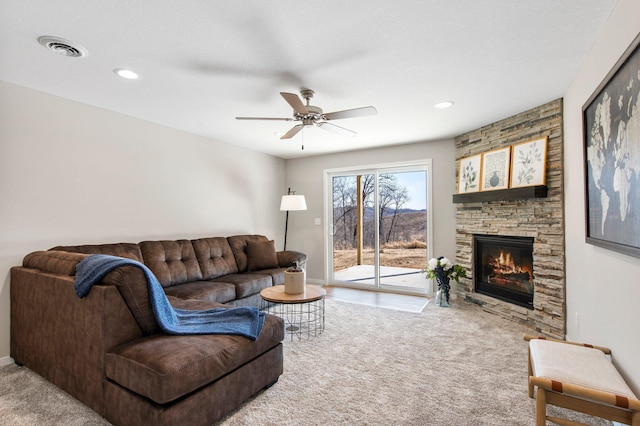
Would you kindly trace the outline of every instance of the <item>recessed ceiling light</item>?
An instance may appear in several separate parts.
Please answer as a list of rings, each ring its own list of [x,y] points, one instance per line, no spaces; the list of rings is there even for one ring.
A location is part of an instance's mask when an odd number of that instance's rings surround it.
[[[286,133],[284,132],[278,131],[280,132],[274,132],[274,134],[275,136],[280,137],[284,135]]]
[[[139,79],[141,78],[139,74],[129,69],[119,68],[113,70],[114,73],[119,76],[126,79],[134,80]]]
[[[435,104],[434,105],[435,108],[443,109],[452,107],[454,104],[454,102],[452,101],[442,101]]]

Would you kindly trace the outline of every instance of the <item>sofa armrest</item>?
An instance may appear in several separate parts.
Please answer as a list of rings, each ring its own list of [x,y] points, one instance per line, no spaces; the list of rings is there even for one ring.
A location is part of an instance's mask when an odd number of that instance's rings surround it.
[[[75,276],[76,272],[76,265],[89,255],[85,254],[52,250],[54,251],[38,251],[28,254],[23,260],[23,266],[26,268],[35,269],[43,272],[66,276]]]
[[[286,251],[280,251],[276,253],[278,261],[279,267],[286,267],[295,266],[296,262],[300,268],[305,269],[307,257],[307,255],[301,252],[288,250]]]
[[[147,282],[142,271],[138,268],[133,266],[124,266],[111,271],[102,279],[101,284],[115,286],[126,303],[138,324],[145,334],[151,334],[160,330],[152,310],[149,298]],[[72,283],[75,276],[77,264],[91,254],[50,250],[48,251],[38,251],[28,254],[23,261],[23,267],[32,270],[36,270],[42,273],[56,275],[60,278],[71,277]]]
[[[74,277],[50,273],[31,268],[13,267],[11,271],[10,288],[10,354],[18,364],[23,364],[72,395],[99,413],[103,414],[102,388],[104,377],[103,355],[112,348],[144,336],[116,287],[108,285],[96,285],[86,297],[80,300],[74,292]]]

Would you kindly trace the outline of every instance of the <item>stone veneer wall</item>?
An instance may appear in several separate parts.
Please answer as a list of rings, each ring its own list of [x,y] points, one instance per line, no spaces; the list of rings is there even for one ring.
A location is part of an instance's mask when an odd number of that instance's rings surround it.
[[[456,204],[456,252],[457,262],[466,268],[468,277],[461,280],[456,289],[457,296],[481,306],[485,310],[519,322],[527,323],[543,334],[563,339],[565,335],[565,262],[563,184],[563,132],[562,98],[460,136],[456,138],[456,169],[459,174],[459,159],[548,135],[546,181],[549,195],[545,198]],[[534,309],[532,310],[477,293],[473,289],[473,234],[502,235],[534,237],[533,257],[534,261]]]

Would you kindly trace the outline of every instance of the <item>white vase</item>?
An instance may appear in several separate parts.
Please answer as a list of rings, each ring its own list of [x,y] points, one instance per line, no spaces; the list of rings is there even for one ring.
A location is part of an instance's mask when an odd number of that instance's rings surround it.
[[[304,280],[305,272],[303,271],[296,272],[284,271],[284,292],[287,294],[299,294],[304,293],[305,289],[305,278]]]

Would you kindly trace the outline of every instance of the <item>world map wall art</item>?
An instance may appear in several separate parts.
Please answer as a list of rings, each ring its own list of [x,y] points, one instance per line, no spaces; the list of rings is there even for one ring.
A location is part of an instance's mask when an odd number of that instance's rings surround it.
[[[586,239],[588,243],[636,257],[640,257],[640,103],[639,99],[640,87],[640,33],[582,108],[583,116],[586,192]]]

